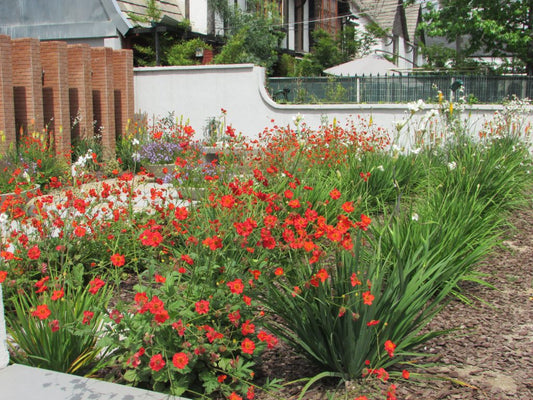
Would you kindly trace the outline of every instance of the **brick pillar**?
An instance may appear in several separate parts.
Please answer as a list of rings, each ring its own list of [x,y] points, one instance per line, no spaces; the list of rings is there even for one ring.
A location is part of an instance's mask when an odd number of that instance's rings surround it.
[[[91,63],[91,49],[89,45],[85,44],[77,44],[75,45],[68,45],[68,74],[69,94],[70,114],[72,134],[72,140],[76,141],[82,138],[93,137],[94,132],[93,121],[93,103]]]
[[[8,36],[0,35],[0,155],[6,152],[11,144],[15,145],[16,141],[15,118],[14,105],[13,90],[12,59],[11,40]]]
[[[48,131],[53,134],[55,141],[55,150],[61,154],[65,154],[71,150],[70,112],[69,101],[68,70],[68,60],[67,45],[65,42],[53,41],[48,42],[41,42],[40,49],[40,53],[43,72],[43,112],[45,125],[48,127]]]
[[[25,132],[29,129],[36,131],[40,131],[44,127],[42,93],[42,69],[40,57],[40,44],[38,39],[30,38],[13,39],[12,41],[13,90],[14,94],[15,115],[16,129],[22,128]]]
[[[214,57],[213,55],[213,51],[210,49],[204,49],[203,52],[202,64],[204,65],[209,64],[211,63]]]
[[[125,133],[128,122],[132,120],[134,115],[133,71],[133,51],[125,49],[123,50],[117,50],[113,51],[113,70],[115,111],[116,137],[119,137]]]
[[[116,139],[114,108],[113,62],[113,49],[102,47],[100,48],[91,48],[92,87],[93,91],[93,106],[94,118],[96,121],[95,132],[102,134],[101,142],[105,153],[104,156],[107,159],[113,157],[115,153]]]

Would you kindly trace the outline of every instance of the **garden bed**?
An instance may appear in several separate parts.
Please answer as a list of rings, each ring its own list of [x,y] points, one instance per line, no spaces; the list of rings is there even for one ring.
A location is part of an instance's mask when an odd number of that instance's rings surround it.
[[[426,343],[424,348],[431,356],[420,359],[420,363],[432,363],[437,364],[426,369],[413,369],[409,382],[401,382],[397,393],[398,399],[405,400],[528,400],[533,399],[533,355],[531,351],[533,340],[533,207],[514,212],[510,218],[509,239],[479,266],[478,270],[487,275],[486,279],[495,289],[472,283],[463,283],[461,293],[471,299],[472,303],[468,304],[459,300],[454,300],[437,315],[427,329],[441,330],[461,328],[457,331]],[[295,353],[286,346],[280,346],[275,352],[270,354],[258,372],[259,377],[280,378],[289,383],[321,372],[310,361]],[[304,395],[306,400],[329,400],[327,393],[337,392],[338,399],[350,398],[348,390],[338,388],[337,381],[319,381]],[[299,382],[288,386],[275,396],[260,394],[257,399],[297,399],[305,383]]]

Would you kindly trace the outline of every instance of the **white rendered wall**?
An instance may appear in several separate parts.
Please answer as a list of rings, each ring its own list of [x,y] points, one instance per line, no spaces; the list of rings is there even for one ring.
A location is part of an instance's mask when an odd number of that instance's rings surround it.
[[[208,6],[207,1],[191,0],[189,3],[189,12],[191,27],[192,32],[203,34],[207,34]]]
[[[257,137],[259,133],[275,124],[285,126],[293,122],[293,118],[300,113],[309,127],[317,128],[326,117],[331,123],[334,118],[341,124],[361,116],[367,120],[372,117],[373,124],[386,129],[392,137],[396,131],[396,123],[405,119],[409,114],[408,104],[338,104],[316,105],[277,105],[269,96],[264,86],[265,80],[265,72],[263,68],[248,64],[222,65],[134,68],[135,103],[136,112],[146,112],[149,118],[165,117],[170,112],[174,112],[176,117],[182,116],[188,120],[199,136],[202,134],[207,119],[221,115],[221,108],[227,109],[227,123],[232,125],[237,131],[248,137]],[[469,124],[475,129],[481,129],[482,123],[492,117],[495,111],[503,108],[497,105],[470,106],[463,114],[470,115]],[[524,123],[533,123],[531,110],[524,117]]]
[[[4,315],[4,311],[2,291],[2,286],[0,283],[0,369],[1,369],[7,366],[9,362],[9,354],[7,349],[6,338],[6,332]]]

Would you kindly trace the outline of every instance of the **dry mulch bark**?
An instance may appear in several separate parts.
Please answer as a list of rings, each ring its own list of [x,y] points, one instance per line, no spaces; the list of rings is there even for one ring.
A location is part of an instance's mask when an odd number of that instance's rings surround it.
[[[533,400],[533,209],[529,208],[515,212],[511,219],[514,229],[510,229],[501,247],[497,249],[476,269],[487,276],[483,278],[496,288],[492,288],[471,282],[465,282],[461,285],[462,293],[470,299],[470,305],[455,298],[436,316],[429,326],[431,330],[459,329],[447,335],[436,338],[426,343],[422,351],[431,355],[424,359],[416,360],[420,363],[438,363],[428,369],[409,368],[412,374],[409,381],[396,382],[398,399],[409,400]],[[314,375],[320,371],[309,362],[283,345],[265,359],[258,372],[258,377],[280,378],[287,382]],[[326,393],[338,389],[332,382],[320,381],[303,397],[308,400],[329,399]],[[258,399],[296,399],[304,384],[300,382],[287,386],[274,396],[259,394]],[[336,399],[354,399],[353,391],[337,390]],[[416,376],[415,372],[423,373],[424,377]]]

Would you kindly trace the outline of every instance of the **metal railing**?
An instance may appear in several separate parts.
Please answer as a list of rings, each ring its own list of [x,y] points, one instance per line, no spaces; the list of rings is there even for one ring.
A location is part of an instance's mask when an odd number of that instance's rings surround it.
[[[267,83],[267,89],[274,100],[278,102],[299,103],[403,103],[415,101],[421,99],[428,102],[436,102],[439,89],[446,98],[464,96],[465,101],[472,103],[500,103],[507,98],[515,96],[519,98],[533,98],[533,77],[521,76],[454,75],[427,75],[411,74],[403,76],[374,76],[342,77],[310,77],[288,78],[268,78]],[[458,87],[462,87],[457,90],[451,90]]]

